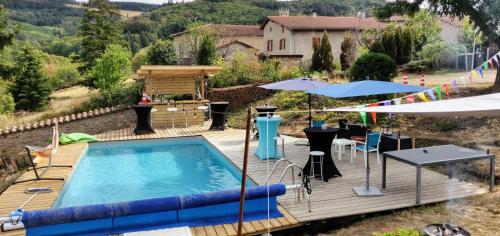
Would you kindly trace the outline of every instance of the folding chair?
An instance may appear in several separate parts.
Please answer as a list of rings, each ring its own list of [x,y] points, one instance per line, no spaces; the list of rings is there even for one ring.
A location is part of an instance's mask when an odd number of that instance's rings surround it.
[[[28,170],[33,170],[35,174],[35,178],[17,181],[12,184],[14,184],[32,181],[43,180],[64,180],[64,178],[50,178],[42,177],[50,168],[55,167],[72,168],[72,165],[52,165],[52,157],[57,151],[59,144],[58,124],[56,123],[53,129],[52,142],[49,146],[45,147],[27,146],[25,147],[31,166]],[[40,158],[45,158],[46,156],[48,159],[48,165],[46,166],[37,167],[34,160]],[[42,173],[39,174],[38,171],[40,169],[44,169]],[[32,153],[37,153],[37,155],[34,159]],[[49,155],[45,153],[50,152]]]

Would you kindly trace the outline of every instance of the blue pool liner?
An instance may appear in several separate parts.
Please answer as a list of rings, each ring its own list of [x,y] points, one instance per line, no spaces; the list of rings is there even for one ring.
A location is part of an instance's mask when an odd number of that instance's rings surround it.
[[[101,235],[118,234],[128,232],[185,226],[200,226],[233,223],[238,221],[240,189],[236,189],[185,196],[179,196],[106,204],[89,205],[85,206],[28,211],[24,213],[22,221],[25,226],[27,235],[41,236],[46,235]],[[268,204],[270,218],[283,216],[277,209],[277,196],[286,194],[286,187],[282,183],[269,186],[261,186],[248,188],[245,193],[244,221],[250,221],[268,218]]]

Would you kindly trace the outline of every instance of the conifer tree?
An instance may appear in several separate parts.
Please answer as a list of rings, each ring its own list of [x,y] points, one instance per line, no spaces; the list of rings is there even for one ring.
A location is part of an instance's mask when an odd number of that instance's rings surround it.
[[[318,44],[313,45],[313,55],[311,61],[311,65],[310,69],[313,71],[324,71],[333,72],[335,68],[333,62],[333,58],[332,49],[331,45],[329,41],[327,32],[325,31],[322,38],[321,42]]]
[[[121,36],[123,29],[119,12],[116,7],[107,0],[90,0],[85,6],[85,13],[81,21],[78,34],[82,39],[82,43],[79,55],[79,59],[82,64],[81,69],[82,72],[89,70],[95,63],[96,59],[100,57],[104,52],[109,44],[124,44],[124,41]],[[89,78],[88,85],[93,86],[94,82],[92,78]]]
[[[198,50],[196,57],[196,61],[198,65],[212,65],[215,60],[217,56],[217,55],[214,38],[209,34],[205,34],[203,37]]]
[[[330,44],[327,32],[325,31],[323,35],[320,47],[320,57],[322,61],[322,69],[327,71],[331,73],[335,70],[333,62],[333,57],[331,44]]]
[[[50,91],[48,84],[47,79],[43,73],[42,53],[31,46],[28,45],[23,47],[20,53],[17,57],[14,80],[12,84],[9,87],[9,91],[13,96],[16,110],[23,110],[34,111],[42,109],[49,101]]]

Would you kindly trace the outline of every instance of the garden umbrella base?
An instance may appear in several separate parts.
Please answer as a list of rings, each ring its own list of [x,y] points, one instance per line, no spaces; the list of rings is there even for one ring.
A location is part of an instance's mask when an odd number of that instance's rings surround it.
[[[366,186],[360,186],[358,187],[354,187],[352,188],[355,194],[359,197],[367,197],[378,196],[382,196],[384,195],[379,189],[375,187],[371,187],[368,189],[367,190]]]

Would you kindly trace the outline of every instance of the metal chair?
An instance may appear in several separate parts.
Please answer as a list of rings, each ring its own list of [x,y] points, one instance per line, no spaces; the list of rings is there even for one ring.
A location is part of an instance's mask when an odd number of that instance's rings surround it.
[[[370,152],[376,152],[377,154],[378,163],[380,166],[380,159],[379,146],[381,137],[381,133],[377,133],[375,132],[373,133],[369,133],[367,134],[365,142],[361,142],[353,140],[354,142],[351,149],[352,153],[351,158],[351,163],[356,155],[356,151],[362,151],[364,155],[365,165],[366,167],[367,161],[367,153]]]

